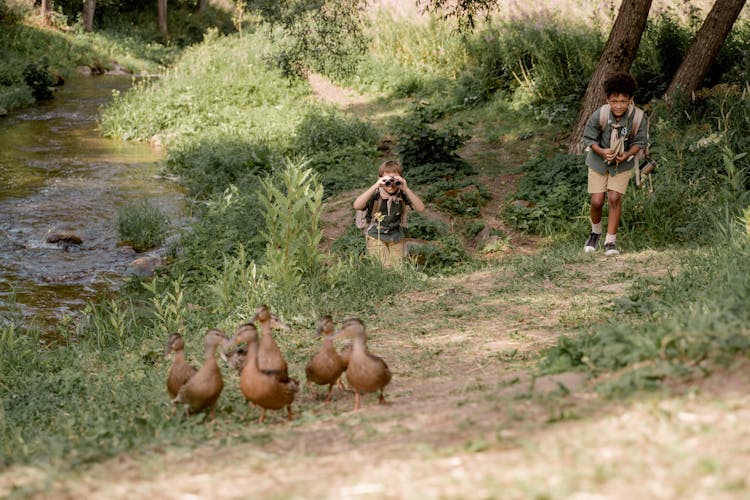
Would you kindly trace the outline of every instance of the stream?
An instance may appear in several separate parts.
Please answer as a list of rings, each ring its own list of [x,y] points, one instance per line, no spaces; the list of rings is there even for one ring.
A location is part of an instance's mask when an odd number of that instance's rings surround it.
[[[113,89],[124,93],[132,84],[131,77],[111,76],[73,76],[57,91],[51,101],[0,117],[0,323],[18,312],[28,321],[36,321],[48,332],[56,332],[60,321],[71,316],[104,293],[116,290],[129,270],[129,263],[141,256],[128,247],[118,246],[117,215],[121,207],[147,201],[161,210],[175,225],[184,218],[184,194],[180,185],[160,176],[162,155],[144,143],[131,143],[100,137],[97,120],[101,106],[111,100]],[[59,232],[73,232],[81,238],[82,244],[65,247],[47,242],[49,236]]]

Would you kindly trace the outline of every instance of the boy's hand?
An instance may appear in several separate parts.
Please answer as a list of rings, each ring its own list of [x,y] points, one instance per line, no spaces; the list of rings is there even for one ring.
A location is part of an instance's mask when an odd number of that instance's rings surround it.
[[[401,182],[401,188],[405,188],[407,187],[407,183],[405,179],[402,176],[396,175],[391,176],[396,180]]]
[[[618,157],[617,156],[612,148],[606,148],[602,150],[602,156],[607,163],[609,164],[614,160]]]

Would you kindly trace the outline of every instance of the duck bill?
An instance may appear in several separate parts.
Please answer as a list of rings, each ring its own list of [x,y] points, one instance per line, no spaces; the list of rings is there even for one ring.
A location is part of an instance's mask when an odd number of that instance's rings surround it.
[[[223,345],[225,353],[228,350],[238,344],[237,337],[238,339],[238,335],[234,334],[231,338],[227,338],[224,343]]]
[[[277,315],[271,315],[270,319],[271,321],[271,327],[278,330],[289,331],[291,330],[290,326],[284,322],[279,319]]]
[[[346,339],[351,338],[348,330],[344,329],[340,329],[333,333],[331,337],[332,339],[336,339],[339,338]]]

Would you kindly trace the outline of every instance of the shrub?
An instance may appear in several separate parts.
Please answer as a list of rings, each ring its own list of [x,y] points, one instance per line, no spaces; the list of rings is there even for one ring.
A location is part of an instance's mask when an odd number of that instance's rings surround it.
[[[55,82],[49,70],[49,64],[45,58],[40,63],[30,63],[23,69],[23,77],[26,84],[31,89],[33,97],[38,101],[50,100],[53,97],[51,87]]]
[[[580,155],[559,154],[549,158],[534,158],[525,163],[522,168],[525,174],[520,181],[515,196],[516,200],[525,200],[525,204],[506,203],[501,212],[502,217],[520,230],[538,234],[549,235],[570,227],[570,222],[579,217],[588,199],[586,192],[586,168]]]
[[[142,252],[158,246],[165,240],[165,232],[169,225],[169,218],[158,208],[146,201],[137,204],[124,206],[118,210],[117,223],[120,240],[130,244],[136,252]]]
[[[430,110],[424,106],[417,106],[415,110],[396,124],[395,131],[397,135],[396,152],[401,159],[405,174],[412,183],[425,184],[441,179],[459,177],[470,175],[474,171],[455,151],[465,144],[471,137],[461,132],[458,127],[441,130],[430,124],[436,117],[430,116]]]
[[[420,213],[413,212],[409,214],[408,229],[408,237],[425,240],[437,240],[448,235],[449,233],[449,229],[443,222],[435,221],[423,217]]]

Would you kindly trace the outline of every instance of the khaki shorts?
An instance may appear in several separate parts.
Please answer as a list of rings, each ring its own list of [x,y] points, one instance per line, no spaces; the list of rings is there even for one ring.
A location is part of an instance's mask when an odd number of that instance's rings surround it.
[[[628,184],[633,172],[633,169],[621,172],[611,177],[608,173],[602,175],[590,168],[588,170],[588,192],[591,194],[600,193],[604,193],[610,190],[623,194],[626,192]]]
[[[398,242],[385,242],[367,235],[366,238],[366,244],[367,254],[376,256],[380,260],[384,267],[392,267],[392,266],[402,262],[405,255],[405,242],[403,239]]]

